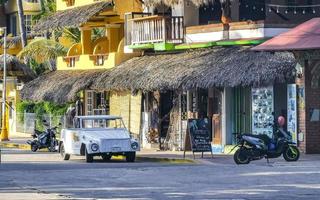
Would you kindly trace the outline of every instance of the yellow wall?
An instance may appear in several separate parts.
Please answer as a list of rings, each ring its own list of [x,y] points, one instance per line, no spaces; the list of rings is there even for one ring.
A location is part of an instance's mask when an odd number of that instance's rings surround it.
[[[115,5],[114,7],[114,11],[119,15],[121,19],[124,19],[124,14],[127,12],[142,12],[142,6],[140,1],[138,0],[114,0]],[[69,6],[69,8],[64,0],[57,0],[57,10],[63,10],[70,9],[81,6],[88,5],[95,3],[97,3],[97,0],[75,0],[75,2],[74,6]],[[101,1],[105,1],[110,2],[110,0],[99,0]]]
[[[101,69],[109,69],[114,67],[129,59],[140,55],[140,53],[129,53],[131,54],[124,53],[124,48],[123,39],[122,39],[119,44],[116,52],[112,52],[108,53],[108,57],[105,61],[103,66],[96,66],[94,62],[94,60],[91,54],[87,54],[78,56],[74,67],[69,67],[67,62],[66,61],[67,57],[58,57],[57,60],[57,69],[60,70],[80,70]]]
[[[37,12],[41,11],[41,4],[39,0],[39,3],[30,3],[23,0],[22,0],[23,4],[23,9],[26,15],[29,12]],[[18,11],[17,5],[16,4],[16,0],[9,0],[5,7],[6,13],[8,14],[13,13]]]
[[[133,96],[130,92],[118,92],[114,91],[110,93],[110,114],[112,115],[121,116],[123,119],[125,124],[129,131],[133,133],[137,138],[140,132],[141,114],[141,95],[140,91],[137,95]]]

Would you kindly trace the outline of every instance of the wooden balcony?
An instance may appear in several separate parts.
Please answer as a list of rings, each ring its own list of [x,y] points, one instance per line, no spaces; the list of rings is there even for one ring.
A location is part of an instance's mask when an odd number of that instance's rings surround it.
[[[126,45],[136,45],[158,43],[166,43],[179,44],[184,42],[184,32],[185,34],[184,26],[184,22],[183,17],[169,16],[160,16],[156,15],[154,16],[150,16],[130,19],[126,22],[127,24],[126,37],[127,35]]]

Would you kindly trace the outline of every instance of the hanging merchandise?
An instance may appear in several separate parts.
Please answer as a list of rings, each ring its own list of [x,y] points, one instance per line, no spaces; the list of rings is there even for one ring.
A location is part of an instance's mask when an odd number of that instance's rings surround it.
[[[287,89],[288,93],[287,96],[287,111],[288,115],[287,124],[287,131],[291,133],[292,137],[292,142],[297,143],[297,132],[298,134],[297,125],[297,88],[296,84],[288,84]]]
[[[271,138],[273,134],[273,130],[274,118],[273,114],[274,106],[274,101],[273,99],[274,95],[273,91],[273,87],[265,87],[263,88],[253,88],[252,91],[252,118],[253,116],[252,123],[252,131],[254,135],[264,134],[268,135]]]

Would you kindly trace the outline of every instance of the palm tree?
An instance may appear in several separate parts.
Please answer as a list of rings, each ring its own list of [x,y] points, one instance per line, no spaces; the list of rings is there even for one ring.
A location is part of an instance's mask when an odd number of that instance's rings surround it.
[[[55,60],[57,57],[61,56],[65,56],[67,52],[67,49],[63,46],[57,42],[53,40],[49,40],[44,38],[39,38],[41,39],[35,39],[29,43],[26,47],[21,50],[17,57],[22,58],[26,58],[35,60],[38,63],[44,63],[49,60]]]
[[[26,34],[25,21],[23,7],[22,0],[16,0],[16,2],[18,10],[18,15],[20,31],[21,42],[23,49],[27,44],[27,38]]]

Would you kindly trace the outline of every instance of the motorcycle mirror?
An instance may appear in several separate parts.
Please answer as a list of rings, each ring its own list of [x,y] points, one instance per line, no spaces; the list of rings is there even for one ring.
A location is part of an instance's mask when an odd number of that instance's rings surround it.
[[[48,121],[44,120],[41,122],[45,123]]]

